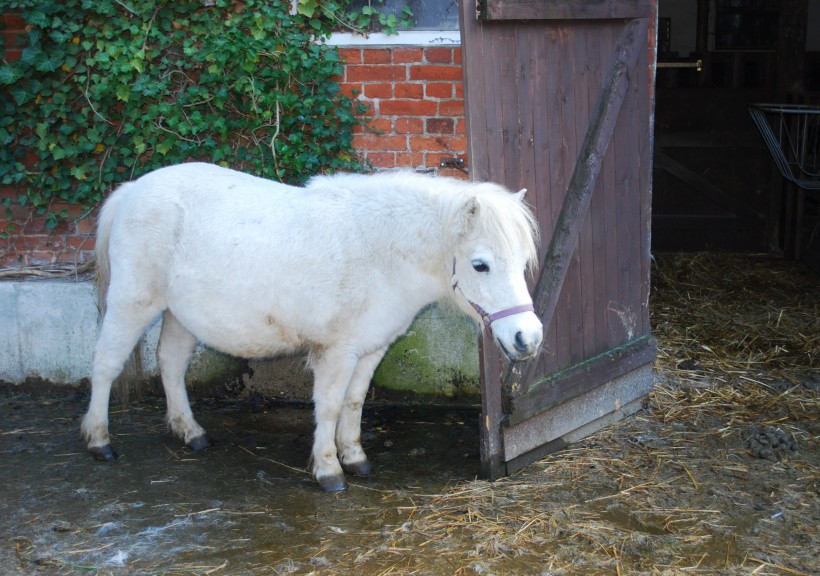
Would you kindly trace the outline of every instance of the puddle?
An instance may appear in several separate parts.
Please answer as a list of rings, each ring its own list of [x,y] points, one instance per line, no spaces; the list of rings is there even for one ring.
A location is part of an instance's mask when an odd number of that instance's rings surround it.
[[[312,440],[312,414],[309,407],[283,405],[254,413],[247,404],[214,404],[194,406],[197,418],[217,443],[203,453],[193,453],[165,433],[163,402],[147,402],[111,412],[111,428],[120,459],[114,464],[98,463],[87,454],[77,432],[87,403],[83,397],[36,399],[24,395],[3,397],[0,412],[0,489],[3,493],[0,515],[4,518],[0,541],[0,562],[6,574],[55,573],[229,573],[304,573],[332,567],[336,560],[364,541],[389,540],[411,514],[419,494],[436,494],[453,482],[475,479],[479,470],[477,409],[367,407],[364,417],[363,442],[377,473],[371,478],[349,478],[349,490],[335,495],[323,494],[305,469]]]

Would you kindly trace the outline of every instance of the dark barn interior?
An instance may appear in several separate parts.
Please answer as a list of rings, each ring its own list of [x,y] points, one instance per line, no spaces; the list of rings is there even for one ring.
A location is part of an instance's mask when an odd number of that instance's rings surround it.
[[[659,0],[659,11],[653,185],[652,251],[702,250],[771,252],[804,261],[816,270],[820,269],[820,198],[818,164],[818,135],[820,123],[820,0]],[[779,134],[774,117],[775,133],[784,143],[799,140],[806,145],[809,186],[799,186],[785,179],[776,168],[775,162],[747,108],[758,103],[773,103],[795,107],[785,116],[787,132]]]

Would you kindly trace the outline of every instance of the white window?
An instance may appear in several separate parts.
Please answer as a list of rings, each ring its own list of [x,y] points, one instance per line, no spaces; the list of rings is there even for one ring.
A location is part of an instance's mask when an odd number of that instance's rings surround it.
[[[327,43],[340,46],[349,45],[414,45],[418,46],[435,45],[460,45],[458,0],[354,0],[351,4],[351,9],[372,8],[385,15],[394,15],[398,21],[411,19],[412,25],[408,27],[400,27],[397,34],[388,34],[381,32],[370,33],[365,36],[347,32],[335,32]]]

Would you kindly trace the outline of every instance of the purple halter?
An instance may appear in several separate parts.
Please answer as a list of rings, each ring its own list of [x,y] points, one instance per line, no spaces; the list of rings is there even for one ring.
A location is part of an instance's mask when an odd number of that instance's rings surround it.
[[[484,310],[481,306],[467,298],[458,286],[458,279],[452,285],[453,292],[457,289],[462,296],[482,318],[486,326],[490,326],[492,322],[510,316],[526,312],[535,312],[534,307],[532,303],[510,307],[491,314]],[[455,276],[456,268],[456,260],[453,256],[453,276]]]

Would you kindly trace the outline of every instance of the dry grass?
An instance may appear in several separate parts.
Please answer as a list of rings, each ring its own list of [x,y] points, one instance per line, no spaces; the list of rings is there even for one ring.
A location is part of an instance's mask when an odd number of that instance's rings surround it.
[[[512,477],[495,483],[477,481],[459,484],[439,495],[417,495],[418,505],[401,509],[407,520],[378,538],[376,545],[355,546],[343,560],[315,573],[418,574],[539,574],[545,575],[636,574],[817,574],[820,570],[816,554],[818,547],[818,430],[820,399],[817,392],[820,345],[820,284],[817,276],[794,263],[755,255],[663,255],[656,264],[652,305],[654,335],[659,339],[658,382],[648,409],[534,465]],[[769,427],[795,440],[798,448],[770,460],[756,458],[746,444],[751,431]]]

